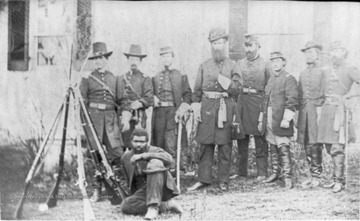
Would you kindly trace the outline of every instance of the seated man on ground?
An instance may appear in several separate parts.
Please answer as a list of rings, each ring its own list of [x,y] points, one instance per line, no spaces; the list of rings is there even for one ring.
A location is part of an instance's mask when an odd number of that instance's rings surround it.
[[[173,178],[170,173],[168,168],[173,160],[170,154],[166,152],[161,148],[149,145],[148,142],[148,132],[144,129],[135,129],[131,135],[132,149],[128,151],[126,151],[121,160],[124,167],[131,195],[125,199],[121,204],[120,207],[123,213],[137,215],[146,213],[145,219],[151,220],[156,218],[160,212],[171,211],[177,213],[182,213],[183,211],[180,205],[175,202],[172,198],[180,194],[177,188]]]

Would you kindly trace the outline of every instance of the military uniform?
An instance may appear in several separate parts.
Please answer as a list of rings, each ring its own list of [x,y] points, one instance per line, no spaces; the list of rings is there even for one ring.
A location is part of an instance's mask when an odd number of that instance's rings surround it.
[[[311,176],[319,179],[322,172],[322,146],[317,143],[318,121],[319,118],[318,111],[324,103],[324,87],[323,80],[326,74],[322,69],[318,60],[313,63],[307,65],[309,66],[300,74],[298,88],[300,104],[297,129],[298,129],[297,138],[297,143],[304,145],[307,160],[310,167]],[[323,46],[311,41],[306,43],[305,48],[300,50],[304,52],[311,48],[316,48],[321,51]]]
[[[259,117],[260,120],[265,120],[266,125],[265,136],[267,141],[270,145],[272,168],[272,173],[270,177],[263,182],[268,183],[275,181],[280,176],[280,166],[282,166],[286,185],[287,188],[292,188],[291,177],[292,174],[291,167],[290,137],[294,135],[294,124],[293,119],[297,107],[299,103],[298,98],[297,83],[295,77],[291,75],[284,70],[281,70],[273,74],[265,88],[265,98],[262,107],[262,114],[264,118]],[[280,58],[286,61],[281,52],[272,52],[270,58],[271,60]],[[287,123],[288,127],[282,124]]]
[[[358,69],[349,65],[345,63],[335,65],[332,67],[323,67],[329,73],[326,74],[324,79],[325,89],[325,102],[322,107],[318,131],[317,142],[325,144],[326,150],[332,157],[334,168],[334,172],[333,176],[335,183],[344,183],[344,179],[345,143],[345,108],[342,97],[349,92],[351,87],[354,82],[358,84],[360,83],[360,73]]]
[[[239,94],[242,82],[240,72],[236,65],[228,58],[218,64],[213,58],[201,64],[197,74],[192,98],[194,102],[201,102],[201,120],[198,125],[196,139],[200,144],[199,180],[201,183],[210,184],[212,180],[212,170],[214,147],[218,145],[219,163],[218,180],[224,182],[228,182],[231,163],[231,154],[232,126],[233,118],[236,113],[236,103],[234,102]],[[231,80],[229,87],[225,89],[221,86],[218,80],[219,74]]]
[[[177,125],[175,121],[175,115],[182,103],[191,104],[191,89],[189,85],[187,75],[181,74],[177,69],[171,69],[169,70],[164,70],[156,74],[152,79],[154,90],[154,95],[159,99],[159,103],[154,103],[154,109],[152,121],[152,144],[156,146],[164,148],[174,158],[176,158],[176,147]],[[185,126],[183,127],[182,138],[182,142],[187,142]]]
[[[161,148],[148,145],[142,156],[142,160],[136,162],[136,165],[132,164],[130,160],[135,153],[133,149],[126,151],[120,162],[124,165],[127,182],[132,194],[121,203],[120,207],[123,212],[129,214],[143,214],[147,212],[149,206],[156,206],[161,210],[165,203],[172,198],[180,194],[177,188],[173,178],[168,169],[173,160],[170,154],[166,152]]]
[[[123,86],[125,89],[125,97],[131,102],[138,100],[143,104],[142,108],[136,110],[132,110],[132,119],[130,122],[130,129],[122,134],[122,138],[124,142],[124,147],[131,147],[130,136],[138,122],[142,128],[146,128],[146,124],[147,118],[145,110],[149,107],[153,105],[153,87],[152,82],[150,77],[145,76],[141,71],[137,70],[133,72],[128,72],[120,77],[120,83],[124,84]]]
[[[130,110],[128,101],[124,94],[125,88],[119,83],[119,79],[110,72],[106,71],[103,74],[96,70],[90,74],[97,78],[110,88],[111,92],[112,90],[116,97],[115,99],[108,90],[104,89],[98,82],[90,77],[82,79],[80,85],[80,91],[87,105],[93,124],[101,142],[106,146],[109,155],[108,156],[110,161],[115,159],[121,157],[123,152],[121,148],[123,144],[120,131],[118,125],[118,115],[115,110],[116,104],[120,104],[118,112],[119,113],[123,110]]]
[[[245,58],[237,62],[244,81],[243,91],[238,98],[237,104],[240,112],[245,134],[246,134],[245,139],[238,140],[239,166],[239,176],[247,176],[249,140],[250,135],[254,135],[256,156],[257,174],[259,176],[267,176],[267,169],[268,147],[264,138],[263,134],[260,133],[257,128],[258,117],[260,112],[260,107],[264,97],[264,89],[271,75],[271,71],[266,61],[258,55],[252,59]],[[255,43],[259,44],[256,35],[245,35],[245,41],[251,43]]]

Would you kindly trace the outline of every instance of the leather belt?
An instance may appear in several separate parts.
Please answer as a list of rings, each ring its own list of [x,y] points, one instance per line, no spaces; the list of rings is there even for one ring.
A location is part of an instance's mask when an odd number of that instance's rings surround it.
[[[219,99],[228,97],[228,93],[224,92],[218,92],[204,91],[203,96],[209,99]]]
[[[260,90],[252,88],[243,88],[243,93],[252,94],[259,94],[263,93],[263,90]]]
[[[340,96],[326,96],[325,99],[325,104],[338,105],[342,102],[342,100]]]
[[[114,110],[115,108],[115,106],[114,105],[106,104],[98,103],[90,102],[89,105],[89,107],[94,108],[96,108],[102,110]]]
[[[174,107],[175,106],[174,102],[158,102],[158,106],[161,107]]]

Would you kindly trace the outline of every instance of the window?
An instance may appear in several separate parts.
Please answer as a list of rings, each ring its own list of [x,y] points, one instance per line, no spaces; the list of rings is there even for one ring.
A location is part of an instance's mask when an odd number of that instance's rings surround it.
[[[8,34],[8,70],[17,71],[27,71],[28,69],[29,54],[28,50],[29,36],[29,1],[23,0],[10,0],[8,6],[9,11],[8,16]]]

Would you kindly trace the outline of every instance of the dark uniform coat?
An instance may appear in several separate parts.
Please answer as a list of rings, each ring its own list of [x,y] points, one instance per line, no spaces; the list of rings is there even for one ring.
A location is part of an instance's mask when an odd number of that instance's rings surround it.
[[[313,66],[308,66],[300,75],[298,88],[300,105],[299,112],[297,130],[298,128],[297,142],[301,144],[305,144],[305,139],[306,127],[307,129],[307,133],[308,139],[307,144],[315,144],[317,141],[318,121],[317,118],[318,118],[316,108],[322,106],[324,102],[324,87],[323,80],[326,73],[321,68],[318,63]]]
[[[260,109],[261,104],[264,98],[264,90],[267,83],[271,75],[271,71],[266,61],[262,58],[258,56],[255,60],[249,60],[245,58],[241,60],[237,63],[240,69],[243,80],[243,88],[256,89],[259,93],[255,94],[243,93],[240,94],[237,104],[241,115],[242,122],[244,129],[244,133],[247,135],[261,135],[257,128],[258,120]]]
[[[146,148],[145,152],[146,156],[146,161],[150,161],[152,159],[156,159],[161,160],[164,164],[165,167],[169,167],[171,164],[173,160],[170,154],[166,152],[161,148],[153,146],[148,145]],[[132,149],[125,152],[121,159],[121,162],[124,166],[126,178],[128,182],[128,186],[133,194],[136,190],[133,184],[133,180],[135,169],[135,165],[133,165],[130,161],[131,157],[135,154],[134,153],[133,149]],[[166,182],[166,187],[173,192],[173,195],[177,195],[180,193],[179,192],[174,181],[174,180],[169,171],[167,171]]]
[[[344,127],[345,121],[343,103],[338,101],[337,104],[327,102],[328,96],[343,96],[349,92],[353,83],[360,83],[360,74],[359,70],[355,67],[349,65],[344,62],[343,64],[337,66],[329,67],[324,67],[327,73],[324,78],[325,84],[325,102],[322,108],[321,115],[319,123],[319,128],[317,140],[319,143],[323,143],[334,144],[339,143],[339,131],[335,131],[334,128],[335,116],[338,110],[339,117],[343,119],[341,123]]]
[[[265,91],[265,95],[268,100],[268,105],[271,105],[272,111],[272,128],[274,135],[279,136],[293,136],[294,131],[293,126],[293,120],[290,121],[290,128],[281,128],[280,124],[283,119],[285,108],[295,112],[298,105],[298,98],[297,83],[295,77],[282,70],[276,77],[275,73],[269,80],[266,86]],[[267,111],[267,107],[263,105],[264,109],[264,116],[266,116]]]
[[[196,138],[201,144],[228,144],[232,139],[232,128],[233,116],[237,113],[235,100],[236,100],[240,92],[242,85],[242,80],[239,68],[228,58],[225,59],[220,66],[213,58],[211,58],[200,65],[195,82],[194,91],[192,98],[193,102],[201,102],[201,122],[199,122]],[[225,92],[229,94],[229,98],[225,98],[226,108],[226,121],[223,128],[219,128],[217,124],[218,120],[218,113],[220,105],[220,99],[210,99],[203,97],[204,91],[213,92]],[[217,80],[220,73],[232,81],[228,89],[224,90]],[[243,131],[242,127],[240,131]]]
[[[115,109],[115,104],[119,105],[118,113],[121,113],[122,110],[126,110],[130,111],[129,107],[129,103],[125,95],[125,89],[122,84],[119,83],[119,79],[110,72],[101,73],[97,71],[95,71],[90,74],[96,77],[103,82],[108,86],[115,96],[115,98],[95,80],[90,77],[82,78],[80,85],[81,94],[87,106],[92,120],[97,133],[101,142],[104,140],[104,130],[106,130],[109,141],[112,147],[118,147],[122,146],[122,142],[121,135],[118,125],[118,115]],[[104,104],[105,105],[114,106],[114,109],[105,110],[89,107],[90,103]]]
[[[141,112],[139,118],[141,119],[138,119],[141,123],[142,128],[146,128],[147,116],[145,110],[149,107],[153,105],[153,86],[150,77],[146,76],[140,71],[136,70],[131,74],[128,72],[120,76],[120,82],[125,89],[125,97],[131,102],[138,100],[143,104],[143,107],[139,109]],[[126,147],[130,147],[130,136],[135,126],[135,121],[131,121],[130,130],[125,132],[124,132],[122,136]],[[133,116],[135,116],[135,111],[132,112]]]
[[[192,92],[188,80],[187,75],[183,74],[178,70],[174,69],[170,69],[168,73],[175,105],[175,109],[177,110],[183,102],[191,104],[191,96]],[[165,139],[163,138],[158,138],[154,132],[156,126],[158,127],[160,126],[165,128],[165,126],[167,130],[172,129],[176,129],[177,127],[175,121],[175,114],[172,118],[171,122],[169,121],[167,125],[156,125],[157,121],[155,118],[155,114],[153,114],[152,121],[152,144],[156,144],[156,139]],[[161,87],[160,85],[163,84],[164,78],[161,76],[165,70],[164,71],[157,73],[152,79],[154,90],[154,95],[158,97]],[[187,128],[183,127],[182,136],[182,144],[186,145],[187,143],[186,129]],[[157,108],[154,108],[154,112],[155,110]]]

